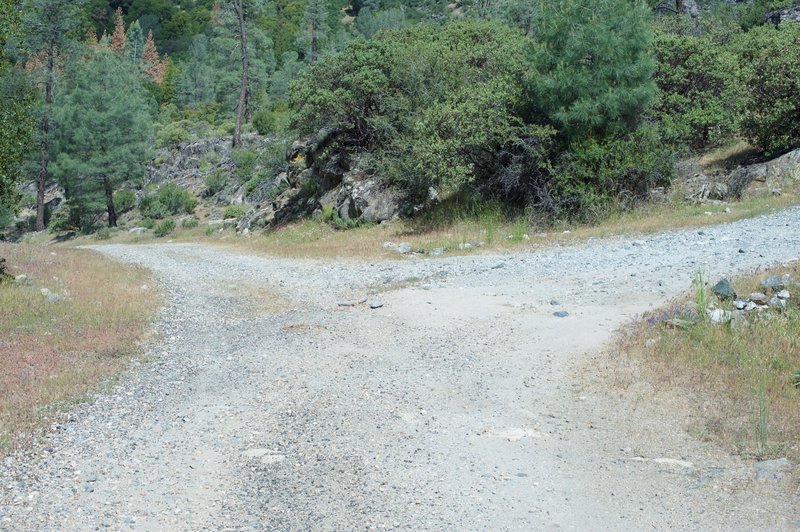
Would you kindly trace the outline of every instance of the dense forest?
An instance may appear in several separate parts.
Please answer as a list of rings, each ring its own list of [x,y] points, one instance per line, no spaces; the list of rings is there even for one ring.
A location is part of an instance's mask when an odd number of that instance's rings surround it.
[[[90,231],[102,225],[116,226],[118,212],[135,207],[152,210],[155,201],[190,209],[194,200],[171,189],[172,198],[154,198],[141,190],[154,149],[203,138],[227,138],[240,149],[243,135],[257,134],[281,143],[281,161],[249,179],[254,187],[281,169],[283,148],[297,137],[326,135],[323,158],[360,154],[367,168],[412,199],[457,193],[501,201],[510,208],[534,209],[546,217],[582,217],[607,204],[643,199],[651,187],[670,183],[676,158],[741,138],[768,156],[800,147],[800,25],[793,0],[715,1],[571,0],[467,0],[450,4],[441,0],[205,0],[0,0],[0,225],[8,224],[23,205],[34,208],[30,229],[74,227]],[[55,181],[64,189],[68,207],[53,221],[44,204],[44,189]],[[36,181],[37,197],[21,194],[20,183]]]

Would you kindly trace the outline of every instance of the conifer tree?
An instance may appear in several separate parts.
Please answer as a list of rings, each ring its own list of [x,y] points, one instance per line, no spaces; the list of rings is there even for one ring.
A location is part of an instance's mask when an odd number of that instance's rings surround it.
[[[156,48],[153,36],[152,29],[148,34],[143,49],[141,62],[146,73],[151,80],[158,84],[163,81],[166,70],[166,60],[161,58]]]
[[[48,168],[50,160],[51,115],[56,83],[57,62],[74,46],[73,34],[79,27],[79,14],[83,4],[82,0],[29,0],[26,5],[24,24],[27,30],[26,47],[29,57],[41,62],[42,67],[40,79],[43,93],[43,104],[39,127],[39,170],[37,180],[37,210],[35,227],[38,232],[45,229],[45,213],[44,196],[49,174]]]
[[[115,27],[112,35],[110,48],[117,53],[124,53],[127,47],[125,27],[122,9],[119,6],[115,12]]]
[[[59,100],[54,113],[58,126],[58,143],[59,153],[54,170],[65,189],[74,219],[85,229],[90,227],[103,212],[107,213],[108,226],[116,226],[117,217],[113,201],[113,191],[121,182],[143,175],[148,157],[148,142],[152,127],[145,93],[127,58],[102,47],[73,64],[62,96]]]
[[[534,68],[529,77],[530,86],[538,107],[550,118],[565,137],[572,139],[606,135],[634,129],[642,113],[655,98],[657,91],[653,78],[655,60],[651,52],[652,33],[650,20],[651,12],[643,3],[626,0],[548,0],[541,3],[536,22],[537,48],[533,57]]]
[[[145,42],[145,36],[138,20],[131,23],[126,33],[126,38],[127,46],[131,60],[135,65],[139,65],[141,61]]]
[[[319,58],[321,50],[327,37],[330,32],[330,27],[328,23],[328,14],[326,0],[309,0],[305,10],[301,26],[301,31],[298,37],[298,47],[307,63],[313,63]]]

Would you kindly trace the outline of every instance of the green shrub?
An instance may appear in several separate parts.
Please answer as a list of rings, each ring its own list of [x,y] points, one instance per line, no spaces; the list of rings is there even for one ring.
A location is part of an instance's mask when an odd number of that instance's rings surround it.
[[[741,25],[745,30],[762,24],[767,13],[776,10],[788,7],[792,4],[792,0],[753,0],[753,1],[745,3],[738,8],[738,17]]]
[[[241,182],[246,182],[251,177],[257,162],[258,157],[255,151],[250,149],[243,148],[232,151],[231,157],[236,167],[235,174]]]
[[[146,217],[141,220],[140,225],[140,226],[145,228],[148,229],[153,229],[156,223],[154,219],[152,218]]]
[[[175,230],[176,224],[172,218],[161,221],[155,228],[154,233],[156,237],[163,237]]]
[[[661,31],[656,34],[655,47],[659,63],[654,76],[661,92],[653,113],[661,122],[668,141],[674,144],[698,149],[721,143],[737,134],[744,98],[739,71],[739,59],[729,46],[715,42],[711,37],[673,34]]]
[[[156,132],[156,136],[155,143],[157,148],[170,147],[176,147],[180,144],[189,140],[190,136],[189,129],[191,125],[189,121],[185,120],[169,123]]]
[[[196,228],[199,224],[199,220],[198,222],[197,218],[191,217],[192,218],[187,218],[182,221],[182,227],[187,229]]]
[[[109,227],[102,227],[95,233],[95,237],[99,240],[107,240],[111,238],[111,231]]]
[[[779,28],[769,25],[754,28],[736,42],[743,66],[742,71],[743,84],[746,88],[745,113],[742,122],[742,131],[746,137],[766,152],[776,154],[800,146],[800,23],[784,23]]]
[[[223,218],[227,219],[232,218],[238,218],[245,214],[250,210],[249,207],[243,204],[234,204],[226,207],[223,214]]]
[[[205,182],[206,187],[205,196],[210,197],[215,195],[224,189],[227,181],[227,174],[221,170],[217,170],[206,177]]]
[[[193,214],[198,204],[198,200],[193,196],[189,195],[189,196],[185,198],[183,206],[184,212],[187,214]]]
[[[134,208],[136,204],[136,195],[134,191],[127,189],[117,191],[113,195],[113,202],[115,210],[119,214],[127,212]]]
[[[274,133],[276,128],[276,117],[271,111],[261,110],[253,114],[252,122],[255,129],[260,135],[265,136]]]
[[[148,195],[141,198],[139,202],[139,210],[144,218],[161,219],[168,215],[169,212],[165,205],[162,204],[157,194],[152,195]]]
[[[140,210],[143,216],[158,219],[164,218],[170,214],[174,215],[184,212],[191,215],[199,202],[187,190],[171,182],[165,184],[154,194],[141,198],[139,205]]]

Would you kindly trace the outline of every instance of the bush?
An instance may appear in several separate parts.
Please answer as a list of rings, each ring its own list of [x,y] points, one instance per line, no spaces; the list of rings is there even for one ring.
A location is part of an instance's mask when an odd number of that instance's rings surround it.
[[[245,214],[249,211],[249,207],[245,205],[241,204],[236,204],[234,205],[230,205],[226,207],[223,214],[223,218],[227,219],[232,218],[238,218]]]
[[[154,219],[161,219],[168,215],[166,207],[162,204],[157,195],[149,195],[141,198],[139,204],[139,209],[143,217]]]
[[[145,228],[148,229],[152,229],[154,228],[156,223],[154,219],[145,217],[147,218],[141,219],[140,226]]]
[[[184,212],[187,214],[193,214],[198,204],[198,200],[193,196],[189,195],[189,196],[185,198],[183,206]]]
[[[755,28],[746,34],[736,43],[743,65],[742,76],[747,92],[742,128],[744,135],[767,153],[776,154],[800,146],[800,23],[784,23],[778,28],[768,25]]]
[[[134,208],[136,204],[136,195],[133,190],[124,189],[118,191],[113,194],[113,202],[115,210],[119,214],[127,212]]]
[[[206,177],[205,182],[206,187],[205,196],[210,197],[215,195],[224,189],[227,181],[227,175],[223,170],[219,170],[212,173]]]
[[[242,182],[246,182],[251,177],[257,162],[258,157],[255,151],[250,149],[238,149],[231,152],[231,157],[236,167],[235,173],[238,179]]]
[[[166,183],[154,194],[143,197],[140,201],[139,207],[143,216],[158,219],[163,218],[171,214],[173,215],[183,213],[192,214],[197,206],[198,202],[187,190],[173,183]]]
[[[196,218],[192,217],[191,218],[187,218],[182,221],[182,227],[188,229],[195,228],[199,225],[199,221]]]
[[[180,144],[189,140],[190,136],[189,129],[191,125],[188,121],[184,120],[167,124],[157,131],[155,143],[157,148],[172,147],[176,147]]]
[[[156,226],[154,230],[155,237],[163,237],[175,230],[176,224],[173,219],[165,219]]]
[[[95,237],[99,240],[107,240],[111,238],[111,232],[110,228],[106,227],[102,227],[96,232]]]
[[[730,47],[716,42],[710,37],[672,34],[658,31],[655,46],[658,62],[655,78],[661,92],[654,110],[655,117],[661,121],[668,141],[678,145],[698,149],[721,143],[737,134],[744,96],[739,73],[739,59]]]
[[[260,110],[253,114],[252,122],[255,129],[260,135],[265,136],[274,133],[276,129],[276,118],[273,112],[265,110]]]

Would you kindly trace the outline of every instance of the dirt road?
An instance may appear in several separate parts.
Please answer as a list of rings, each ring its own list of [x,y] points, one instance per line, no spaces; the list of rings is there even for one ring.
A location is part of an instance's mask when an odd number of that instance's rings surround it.
[[[621,323],[687,289],[699,269],[711,279],[800,256],[800,208],[765,217],[724,226],[634,239],[612,239],[538,252],[374,263],[305,261],[239,255],[216,248],[184,244],[97,247],[103,253],[151,268],[168,297],[157,327],[160,337],[148,350],[149,359],[131,370],[112,391],[81,406],[32,453],[9,458],[0,468],[0,530],[239,530],[428,529],[433,530],[650,529],[791,529],[800,526],[800,499],[796,486],[754,480],[753,465],[686,433],[688,412],[605,389],[597,379],[606,371],[600,351]]]

